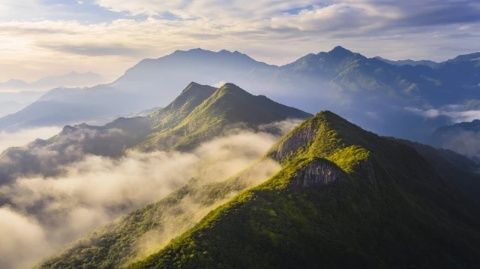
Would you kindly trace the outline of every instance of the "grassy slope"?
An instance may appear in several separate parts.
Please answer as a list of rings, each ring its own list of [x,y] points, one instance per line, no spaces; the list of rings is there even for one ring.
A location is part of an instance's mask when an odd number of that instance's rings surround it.
[[[309,114],[293,108],[279,104],[263,96],[254,96],[233,84],[225,84],[199,105],[187,116],[175,126],[169,129],[156,132],[149,137],[150,138],[137,146],[140,148],[145,149],[166,148],[164,147],[179,149],[190,149],[202,142],[214,136],[218,135],[227,128],[239,125],[243,127],[255,128],[262,124],[270,123],[283,120],[290,118],[307,118]]]
[[[436,172],[434,168],[413,149],[396,141],[382,138],[364,131],[329,112],[324,112],[307,121],[283,139],[270,154],[283,162],[284,168],[278,174],[262,185],[243,193],[228,203],[213,211],[196,226],[173,241],[161,251],[138,263],[131,268],[334,268],[356,267],[474,268],[480,263],[480,238],[478,210],[451,187]],[[295,183],[304,168],[319,159],[328,164],[331,171],[343,170],[347,175],[344,179],[330,184],[300,188]]]

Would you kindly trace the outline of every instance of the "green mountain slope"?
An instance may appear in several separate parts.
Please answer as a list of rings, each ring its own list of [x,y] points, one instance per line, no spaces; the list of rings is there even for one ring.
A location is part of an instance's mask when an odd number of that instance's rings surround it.
[[[132,268],[369,268],[385,267],[390,268],[476,268],[480,262],[480,210],[452,186],[414,149],[401,142],[380,137],[356,126],[329,112],[324,112],[305,122],[279,142],[269,155],[283,163],[283,169],[264,184],[243,193],[211,213],[193,228],[168,244],[164,249],[144,260],[133,265]]]
[[[207,99],[200,104],[187,116],[172,128],[156,132],[143,142],[138,145],[138,147],[145,150],[169,148],[182,149],[189,149],[208,139],[221,133],[231,128],[242,127],[257,129],[260,125],[288,119],[304,119],[311,115],[305,112],[275,102],[264,96],[255,96],[233,84],[227,83],[216,91]]]
[[[402,141],[416,149],[418,153],[427,160],[437,171],[441,175],[451,184],[455,186],[462,191],[472,200],[480,204],[480,180],[479,167],[478,163],[469,158],[449,150],[443,149],[438,149],[425,145],[408,141]]]
[[[267,160],[262,160],[246,169],[238,175],[221,182],[205,182],[193,178],[188,184],[161,200],[137,210],[114,223],[97,230],[71,245],[61,253],[39,264],[37,268],[61,269],[70,268],[120,268],[157,251],[172,238],[179,235],[195,225],[198,221],[210,211],[235,195],[263,179],[259,177],[259,170],[263,171],[262,166],[269,165]]]
[[[136,211],[108,227],[98,230],[70,246],[63,252],[39,265],[40,268],[116,268],[124,266],[157,251],[169,241],[173,236],[177,236],[189,229],[211,210],[230,199],[239,192],[244,190],[260,180],[266,180],[264,175],[260,179],[255,171],[264,169],[264,161],[260,160],[259,164],[252,166],[236,177],[217,183],[199,182],[194,178],[184,187],[158,202]],[[278,104],[262,96],[254,96],[232,84],[227,84],[218,90],[210,87],[192,83],[168,106],[148,116],[153,128],[152,134],[161,135],[164,143],[167,138],[182,138],[181,128],[193,128],[195,136],[188,136],[193,142],[198,142],[213,138],[227,128],[244,127],[255,129],[262,125],[290,118],[304,118],[310,115],[301,111]],[[205,125],[209,125],[208,129],[194,128]],[[150,140],[157,136],[150,136]],[[148,244],[144,242],[154,240]],[[173,148],[167,145],[166,149]]]
[[[148,115],[157,131],[162,129],[174,127],[177,124],[192,112],[194,109],[215,92],[216,88],[206,85],[201,85],[192,81],[181,93],[176,99],[163,109],[156,111]]]

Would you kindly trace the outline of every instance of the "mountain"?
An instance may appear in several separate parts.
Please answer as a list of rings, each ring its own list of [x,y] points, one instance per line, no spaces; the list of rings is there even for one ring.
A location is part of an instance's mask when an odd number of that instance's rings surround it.
[[[480,161],[480,143],[478,142],[480,138],[480,120],[474,120],[470,122],[463,122],[451,125],[443,126],[434,131],[432,135],[432,143],[436,146],[452,150]]]
[[[477,86],[477,76],[478,66],[464,59],[475,58],[475,54],[460,56],[454,59],[441,63],[435,68],[423,65],[405,65],[391,64],[383,59],[375,58],[369,58],[339,46],[328,52],[322,52],[305,56],[290,64],[281,67],[294,72],[314,74],[334,83],[344,90],[356,92],[360,95],[364,94],[376,96],[379,94],[397,98],[397,102],[401,104],[401,101],[416,101],[413,99],[419,99],[424,102],[433,105],[438,105],[453,102],[471,93],[467,91],[458,92],[454,88],[468,88]],[[470,73],[462,74],[453,68],[468,69]]]
[[[211,210],[225,202],[233,196],[253,185],[263,178],[257,178],[259,167],[264,166],[267,161],[259,161],[236,176],[219,182],[205,182],[193,179],[183,187],[157,202],[137,210],[117,221],[107,226],[96,230],[73,244],[57,255],[46,260],[39,264],[38,268],[47,268],[51,269],[58,268],[122,268],[136,260],[154,252],[165,244],[171,239],[192,227]]]
[[[40,92],[30,91],[11,92],[7,91],[4,92],[0,91],[0,118],[7,115],[18,111],[30,104],[36,101],[43,93]]]
[[[154,112],[150,114],[151,120],[156,130],[161,130],[172,127],[181,122],[185,118],[198,106],[204,101],[212,95],[217,89],[213,87],[205,85],[201,85],[192,81],[181,93],[176,99],[163,109]]]
[[[62,117],[58,117],[53,111],[49,112],[47,106],[57,104],[53,103],[46,103],[39,100],[40,105],[36,104],[31,107],[25,112],[19,112],[19,111],[38,100],[45,92],[51,89],[61,87],[81,87],[92,86],[100,83],[104,80],[100,75],[90,72],[83,73],[71,72],[65,74],[45,77],[30,83],[21,80],[13,79],[0,83],[0,102],[1,106],[0,113],[0,117],[7,117],[3,121],[3,126],[10,126],[10,129],[15,129],[16,124],[23,127],[36,126],[47,126],[53,124],[57,124],[61,125],[64,123],[76,122],[73,120],[66,119]],[[71,113],[66,107],[62,114],[72,113],[76,117],[81,116],[81,112]],[[22,116],[7,116],[18,111]],[[76,103],[75,99],[70,96],[71,100],[68,103]],[[75,105],[71,105],[70,108],[76,110]],[[38,120],[38,118],[44,119],[46,120]],[[44,115],[41,113],[47,113]]]
[[[393,65],[402,66],[406,65],[415,66],[427,66],[431,68],[434,68],[438,66],[438,63],[428,60],[409,60],[411,59],[403,60],[391,60],[383,58],[378,56],[379,57],[374,57],[374,58],[388,63]]]
[[[85,88],[68,88],[62,87],[51,90],[36,102],[18,112],[0,119],[0,129],[7,129],[11,130],[39,126],[62,125],[90,121],[103,121],[158,106],[162,107],[179,94],[178,89],[192,81],[213,85],[223,82],[232,81],[228,78],[236,78],[245,81],[252,80],[257,74],[256,70],[261,70],[271,68],[266,64],[260,63],[243,54],[236,52],[223,51],[215,52],[198,49],[186,51],[178,51],[158,59],[145,59],[130,69],[121,77],[113,83]],[[248,87],[254,89],[257,87]]]
[[[192,227],[203,216],[222,202],[250,186],[259,180],[263,180],[265,167],[272,166],[272,160],[260,160],[240,174],[220,182],[202,182],[195,178],[190,180],[189,184],[159,202],[135,212],[118,222],[97,231],[66,250],[60,257],[48,260],[42,267],[51,268],[64,268],[81,266],[94,267],[109,267],[123,265],[141,254],[138,249],[143,239],[153,233],[157,235],[173,229],[180,232]],[[273,131],[263,125],[288,119],[308,117],[312,115],[274,102],[264,96],[254,96],[233,84],[227,83],[219,89],[191,82],[176,99],[163,109],[154,112],[142,119],[147,120],[152,128],[151,133],[160,132],[170,133],[182,141],[184,134],[175,131],[195,123],[207,124],[209,129],[198,129],[194,136],[187,136],[192,143],[196,144],[219,136],[232,128],[250,128],[266,132]],[[101,137],[105,139],[101,144],[108,144],[109,138],[105,131]],[[170,143],[165,149],[178,149],[178,144]],[[166,239],[155,239],[157,248]],[[77,132],[76,127],[67,127],[67,132]],[[176,234],[172,231],[164,235],[168,238]],[[136,122],[140,119],[122,119]],[[134,127],[134,129],[142,130],[141,126]],[[76,144],[69,143],[70,147]]]
[[[130,268],[317,268],[321,266],[332,268],[424,267],[447,268],[474,268],[479,264],[480,251],[479,208],[454,187],[426,160],[413,148],[393,139],[380,137],[364,130],[329,112],[323,112],[308,120],[280,140],[268,155],[282,163],[282,170],[264,183],[242,193],[210,213],[192,228],[172,241],[158,252],[134,264]]]
[[[45,126],[62,126],[68,124],[76,124],[82,122],[106,122],[128,111],[134,111],[135,109],[128,105],[128,99],[135,100],[135,96],[116,95],[113,89],[103,85],[87,89],[79,88],[58,88],[50,91],[43,95],[36,101],[17,112],[0,118],[0,129],[7,130],[15,130],[34,127]]]
[[[85,124],[64,127],[58,135],[46,140],[37,140],[22,148],[12,148],[8,149],[0,155],[0,181],[4,183],[22,175],[34,175],[39,174],[47,176],[55,175],[62,171],[64,166],[83,158],[88,154],[112,157],[118,157],[124,154],[126,149],[133,147],[148,137],[153,132],[172,127],[184,118],[197,106],[212,94],[215,88],[194,83],[190,83],[176,99],[167,107],[153,111],[142,117],[120,118],[101,126],[96,126]],[[49,158],[44,157],[49,153]]]
[[[233,128],[244,128],[257,129],[265,124],[277,122],[288,119],[304,119],[312,115],[299,110],[279,104],[263,96],[254,96],[235,85],[228,83],[218,89],[213,87],[192,82],[166,107],[152,112],[145,117],[120,118],[101,126],[96,126],[85,124],[64,127],[58,135],[46,140],[37,140],[24,147],[7,149],[0,156],[0,184],[8,182],[20,176],[37,175],[51,176],[59,174],[70,163],[81,160],[88,154],[116,158],[122,156],[127,149],[146,150],[172,150],[176,149],[187,150],[224,133]]]
[[[476,202],[480,205],[480,168],[478,163],[470,158],[447,149],[438,149],[430,146],[403,140],[402,142],[412,147],[437,170],[437,173],[441,175],[452,185],[462,191],[472,200]]]
[[[248,79],[256,79],[257,73],[273,69],[276,67],[255,60],[248,56],[236,51],[232,52],[225,50],[215,52],[197,48],[186,51],[178,50],[173,53],[157,59],[147,59],[143,60],[133,67],[126,71],[126,73],[112,84],[113,87],[124,89],[158,90],[155,85],[162,85],[166,88],[174,89],[184,85],[191,81],[196,81],[202,84],[213,85],[223,82],[232,81],[230,82],[244,81]],[[176,93],[172,92],[163,92],[164,95],[172,97]],[[256,89],[250,85],[241,83],[246,87]]]
[[[16,79],[10,79],[10,80],[0,83],[0,89],[4,90],[19,89],[23,89],[28,88],[29,84],[26,82],[22,80]]]
[[[116,157],[123,155],[126,149],[134,145],[146,137],[149,133],[151,129],[151,123],[145,118],[137,117],[135,118],[120,118],[103,126],[94,126],[86,124],[82,124],[74,126],[67,126],[58,134],[46,140],[38,139],[30,143],[24,147],[19,147],[9,148],[0,154],[0,185],[6,184],[20,177],[40,175],[47,176],[54,176],[59,174],[64,171],[68,164],[81,160],[88,154],[101,156]]]
[[[191,81],[196,81],[201,84],[218,85],[228,81],[249,89],[255,94],[266,95],[279,102],[308,111],[327,109],[334,111],[353,122],[378,133],[428,143],[430,134],[437,128],[448,124],[451,120],[450,116],[442,115],[427,117],[421,112],[432,108],[453,107],[460,107],[469,100],[479,99],[478,93],[479,69],[477,54],[462,55],[450,60],[433,65],[427,64],[400,64],[377,58],[369,58],[339,46],[327,52],[311,53],[283,66],[276,66],[257,61],[245,54],[223,50],[216,52],[199,49],[184,51],[177,51],[157,59],[145,59],[125,72],[125,74],[112,83],[83,89],[77,88],[62,88],[53,90],[31,105],[19,112],[0,119],[0,129],[15,129],[36,126],[74,124],[79,122],[104,120],[145,110],[154,107],[162,107],[179,94],[178,90]]]
[[[92,72],[80,73],[72,71],[68,73],[63,74],[44,77],[32,82],[26,82],[22,80],[16,79],[11,79],[7,81],[0,83],[0,90],[17,91],[45,91],[49,89],[60,87],[81,87],[92,86],[100,83],[104,80],[100,75]]]
[[[253,129],[265,124],[290,119],[303,119],[309,117],[309,114],[294,108],[288,107],[275,102],[264,96],[255,96],[233,84],[227,83],[214,92],[207,99],[197,106],[186,117],[187,113],[181,113],[184,117],[172,128],[155,132],[147,139],[141,143],[140,148],[148,150],[168,147],[172,147],[176,149],[186,149],[191,148],[212,137],[218,135],[227,128],[241,127]],[[160,126],[164,126],[169,124],[161,123]]]

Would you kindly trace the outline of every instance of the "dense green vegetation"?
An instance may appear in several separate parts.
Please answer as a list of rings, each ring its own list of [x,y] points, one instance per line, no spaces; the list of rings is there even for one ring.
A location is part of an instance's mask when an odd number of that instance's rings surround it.
[[[192,179],[190,183],[161,201],[138,210],[113,224],[95,232],[76,243],[59,255],[41,264],[41,268],[306,268],[351,268],[393,267],[402,268],[474,268],[480,263],[480,212],[477,206],[462,194],[463,182],[472,182],[470,170],[473,166],[460,156],[405,141],[381,137],[360,128],[329,112],[322,112],[305,122],[279,140],[267,155],[283,164],[281,171],[260,186],[244,191],[249,185],[242,174],[226,181],[217,183],[204,183]],[[204,113],[217,105],[209,98],[192,111]],[[211,98],[226,95],[219,90]],[[199,121],[191,114],[194,122]]]
[[[280,141],[269,154],[284,164],[283,170],[265,183],[245,192],[213,211],[194,227],[168,244],[164,249],[140,262],[133,264],[132,268],[351,268],[393,267],[401,268],[476,268],[480,261],[480,250],[479,209],[452,186],[414,149],[399,141],[383,138],[367,132],[329,112],[323,112],[303,124]],[[296,183],[308,168],[316,173],[317,177],[328,177],[333,174],[345,174],[338,180],[325,184],[311,184],[305,187]]]
[[[478,172],[478,164],[473,160],[464,156],[449,150],[443,149],[438,149],[425,145],[408,141],[401,141],[416,149],[418,153],[422,155],[437,171],[450,184],[455,186],[466,194],[471,199],[479,204],[480,204],[480,175]]]

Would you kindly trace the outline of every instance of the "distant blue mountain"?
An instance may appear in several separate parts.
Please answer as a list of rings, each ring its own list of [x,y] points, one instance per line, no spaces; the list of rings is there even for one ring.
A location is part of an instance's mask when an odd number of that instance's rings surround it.
[[[451,125],[443,126],[439,128],[433,133],[431,141],[435,146],[448,149],[453,150],[470,157],[480,162],[480,120],[475,120],[470,122],[464,122]]]
[[[178,90],[191,81],[196,81],[202,84],[219,85],[227,81],[249,89],[255,94],[264,94],[279,102],[311,112],[327,109],[331,110],[364,127],[382,134],[395,136],[427,142],[432,130],[449,123],[448,117],[443,116],[427,119],[417,113],[412,113],[412,108],[419,109],[455,105],[474,99],[480,99],[480,53],[462,55],[442,63],[405,61],[395,62],[379,58],[369,58],[339,46],[330,51],[306,55],[291,63],[281,66],[271,65],[257,61],[245,54],[223,50],[216,52],[201,49],[181,50],[157,59],[146,59],[131,68],[122,76],[112,83],[83,89],[62,88],[51,91],[30,106],[19,112],[0,119],[0,129],[23,128],[33,126],[70,124],[85,121],[124,115],[154,107],[164,106],[179,94]]]
[[[436,68],[439,64],[436,62],[428,60],[409,60],[411,59],[403,60],[391,60],[383,58],[379,56],[378,56],[374,59],[380,60],[393,65],[402,66],[408,65],[411,66],[427,66],[432,68]]]

